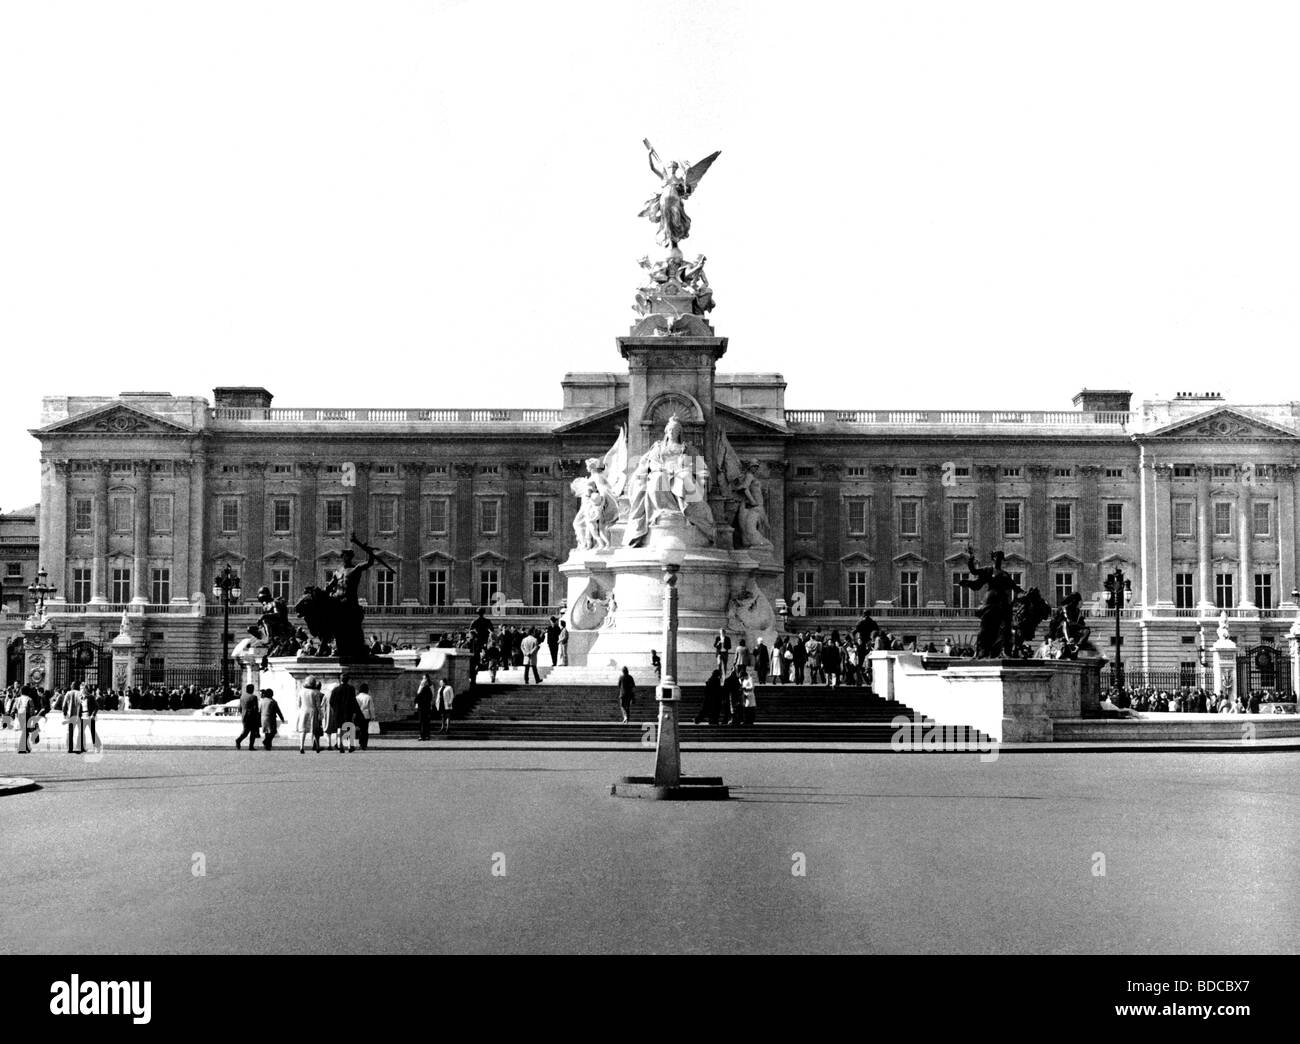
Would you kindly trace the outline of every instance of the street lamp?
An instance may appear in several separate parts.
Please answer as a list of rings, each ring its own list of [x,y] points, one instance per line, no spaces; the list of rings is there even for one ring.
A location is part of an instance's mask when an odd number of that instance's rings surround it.
[[[1123,689],[1123,672],[1120,624],[1126,595],[1132,593],[1131,580],[1125,578],[1122,568],[1117,568],[1105,578],[1106,602],[1106,610],[1115,610],[1115,663],[1113,679],[1118,688]]]
[[[34,614],[39,617],[44,617],[45,603],[46,597],[56,591],[55,587],[46,583],[48,574],[44,567],[39,567],[35,580],[27,589],[35,600]]]
[[[214,599],[220,600],[223,610],[222,657],[222,681],[223,689],[228,689],[229,685],[228,679],[229,661],[228,651],[229,643],[229,619],[230,605],[241,598],[241,580],[227,564],[215,578],[212,589]]]

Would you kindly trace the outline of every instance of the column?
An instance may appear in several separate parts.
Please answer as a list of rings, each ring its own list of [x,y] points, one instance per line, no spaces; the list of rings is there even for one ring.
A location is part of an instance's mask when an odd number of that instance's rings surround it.
[[[1250,488],[1242,484],[1238,491],[1238,555],[1239,587],[1237,602],[1239,608],[1250,610],[1255,608],[1253,597],[1253,565],[1251,552],[1252,526]]]
[[[191,462],[187,460],[176,460],[172,462],[173,477],[172,555],[171,559],[172,579],[172,602],[186,602],[193,587],[190,574],[190,506]]]
[[[1198,610],[1202,616],[1213,615],[1214,601],[1214,592],[1212,568],[1211,491],[1211,465],[1197,465],[1196,469],[1197,487],[1197,508],[1196,521],[1198,568]]]
[[[874,597],[877,602],[892,602],[894,598],[894,586],[893,561],[895,553],[894,510],[894,466],[886,464],[872,465],[871,509],[873,528],[873,550],[876,560],[876,566],[873,572]]]
[[[823,604],[829,601],[841,602],[842,549],[841,534],[843,523],[843,514],[841,500],[841,465],[835,461],[821,464],[822,481],[821,486],[821,553],[823,557],[821,583],[821,600]]]
[[[1153,607],[1157,599],[1155,572],[1157,537],[1157,523],[1155,507],[1155,473],[1153,465],[1144,447],[1140,465],[1140,509],[1141,535],[1139,551],[1140,557],[1140,594],[1142,606],[1146,608]]]
[[[319,583],[317,562],[318,554],[318,506],[319,500],[318,481],[319,463],[315,461],[298,462],[296,469],[299,475],[299,508],[297,521],[298,575],[294,579],[294,597],[308,585]]]
[[[1297,586],[1296,566],[1295,499],[1295,464],[1283,463],[1274,466],[1278,499],[1278,511],[1277,526],[1279,575],[1277,580],[1279,607],[1292,611],[1297,607],[1291,593]]]
[[[773,562],[785,564],[786,559],[786,531],[784,506],[786,501],[785,490],[785,476],[787,465],[786,460],[766,460],[765,465],[767,480],[767,491],[768,511],[773,549]],[[783,581],[781,595],[787,598],[788,591]]]
[[[972,544],[978,561],[985,561],[992,550],[998,547],[1001,534],[997,511],[997,493],[996,484],[999,467],[995,465],[977,464],[974,468],[977,484],[976,523]]]
[[[206,481],[208,466],[207,459],[200,455],[190,461],[189,504],[189,556],[189,593],[197,603],[208,598],[204,566],[206,551],[209,546],[205,527],[206,515]]]
[[[264,583],[265,549],[265,536],[268,523],[265,507],[265,477],[266,461],[246,461],[249,478],[248,491],[248,516],[245,522],[245,549],[246,559],[242,578],[244,591],[254,599],[258,590]]]
[[[110,464],[109,460],[95,460],[93,464],[95,471],[94,502],[94,555],[92,569],[93,587],[92,602],[103,603],[107,601],[108,578],[107,573],[107,559],[109,528],[111,524],[108,507],[108,484]]]
[[[69,460],[59,459],[47,462],[49,468],[48,489],[43,491],[43,499],[40,512],[41,524],[40,561],[38,567],[44,566],[49,574],[47,583],[55,589],[54,598],[65,599],[70,593],[65,589],[66,573],[68,522],[67,517]]]
[[[353,531],[361,541],[370,543],[369,521],[370,515],[370,475],[373,463],[359,460],[355,465],[356,484],[353,511]]]
[[[576,537],[572,526],[580,503],[570,487],[572,481],[587,474],[585,464],[582,459],[565,458],[558,461],[558,469],[561,477],[556,487],[560,507],[558,518],[559,525],[558,540],[561,551],[560,558],[563,559],[567,549],[576,547]]]
[[[403,603],[420,603],[420,547],[422,512],[421,496],[423,475],[426,465],[421,461],[402,463],[403,488],[401,526],[402,572],[400,579],[400,598]]]
[[[506,462],[506,495],[504,505],[504,550],[506,561],[502,579],[502,589],[508,598],[517,598],[527,601],[524,572],[524,559],[527,552],[526,531],[528,525],[526,496],[524,478],[527,465],[521,462]]]
[[[1030,489],[1027,507],[1028,523],[1027,531],[1029,537],[1027,552],[1030,561],[1025,588],[1037,586],[1045,597],[1051,599],[1048,577],[1047,559],[1049,555],[1050,543],[1051,509],[1048,499],[1047,479],[1049,468],[1044,465],[1029,465],[1027,469],[1030,477]]]
[[[152,460],[147,459],[134,461],[135,483],[135,509],[133,540],[132,589],[132,603],[147,603],[150,597],[149,554]]]
[[[455,468],[457,477],[454,510],[454,524],[453,542],[454,552],[452,597],[473,601],[476,594],[471,571],[474,548],[474,476],[478,466],[472,463],[456,463]]]
[[[1171,465],[1162,463],[1154,465],[1155,479],[1156,555],[1153,566],[1156,570],[1156,605],[1163,608],[1173,608],[1172,516],[1172,480],[1173,470]]]
[[[945,500],[942,483],[942,466],[938,464],[929,464],[924,466],[926,485],[924,504],[923,555],[928,560],[923,573],[920,605],[924,606],[931,602],[944,603],[946,588],[944,581],[945,555],[947,544],[944,510]]]
[[[1101,530],[1105,507],[1101,500],[1099,484],[1101,465],[1088,465],[1079,466],[1080,484],[1080,495],[1078,504],[1079,544],[1079,555],[1082,560],[1081,573],[1076,587],[1087,597],[1089,593],[1100,589],[1102,585],[1099,574],[1099,564],[1101,556]]]

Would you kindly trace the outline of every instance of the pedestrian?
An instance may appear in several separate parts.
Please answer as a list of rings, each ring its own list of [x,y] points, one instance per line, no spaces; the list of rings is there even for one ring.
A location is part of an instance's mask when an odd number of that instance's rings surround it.
[[[320,680],[312,674],[303,680],[298,696],[297,730],[300,734],[300,753],[304,752],[307,735],[311,735],[314,752],[320,752],[320,737],[322,733],[322,686]]]
[[[63,719],[67,737],[67,753],[83,753],[83,743],[84,737],[81,718],[82,704],[82,696],[76,689],[70,688],[64,694],[62,698]],[[89,683],[83,683],[83,690],[89,689]]]
[[[568,651],[569,633],[566,621],[560,620],[560,631],[558,639],[559,657],[558,662],[560,666],[567,666],[569,662],[568,657]]]
[[[263,738],[262,743],[264,749],[268,750],[272,749],[273,740],[278,733],[277,720],[284,723],[285,719],[275,699],[273,690],[269,688],[263,688],[260,693],[260,697],[258,705]],[[252,749],[252,741],[250,737],[250,749]]]
[[[721,712],[722,724],[739,725],[743,723],[743,692],[738,672],[740,668],[736,668],[728,674],[723,684],[723,700]]]
[[[82,720],[82,740],[84,746],[86,734],[88,729],[94,751],[98,753],[102,750],[102,745],[97,734],[97,717],[100,707],[100,698],[96,692],[94,685],[90,685],[86,689],[82,704],[81,716]]]
[[[415,701],[419,719],[420,741],[429,741],[430,719],[430,713],[433,702],[433,692],[430,677],[427,673],[422,676],[422,680],[417,690]]]
[[[618,690],[619,702],[622,714],[622,723],[628,723],[631,708],[635,693],[635,683],[626,666],[624,666],[618,681]]]
[[[741,686],[743,709],[743,720],[746,725],[754,725],[756,715],[756,689],[753,678],[742,669],[740,682]]]
[[[705,683],[703,701],[699,712],[694,720],[694,724],[699,724],[706,719],[710,725],[718,725],[723,695],[721,676],[719,671],[715,668],[710,674]]]
[[[791,655],[791,665],[793,669],[794,685],[804,685],[804,672],[807,659],[807,650],[804,633],[800,632],[790,643],[789,648]]]
[[[348,752],[355,751],[355,720],[357,708],[356,690],[350,683],[350,675],[342,674],[339,682],[329,692],[327,717],[325,728],[327,739],[332,749],[334,733],[338,734],[338,752],[344,753],[344,743],[345,735],[348,742]]]
[[[556,616],[551,616],[548,627],[546,628],[545,637],[546,644],[549,652],[552,666],[556,666],[558,662],[558,652],[559,644],[560,628]]]
[[[766,684],[771,666],[771,654],[762,637],[758,637],[754,653],[754,665],[758,684]]]
[[[35,699],[35,690],[30,686],[23,686],[18,695],[13,701],[11,708],[14,727],[17,731],[17,753],[30,753],[31,742],[39,742],[38,710]]]
[[[727,636],[724,628],[720,628],[713,641],[716,659],[716,665],[720,673],[725,673],[729,670],[730,664],[731,639]]]
[[[656,674],[656,678],[662,678],[662,662],[657,650],[651,649],[651,665]]]
[[[370,726],[375,717],[372,697],[367,683],[361,682],[358,687],[356,698],[357,712],[354,720],[357,732],[357,737],[360,749],[364,751],[368,749],[368,741]]]
[[[240,697],[239,706],[243,730],[235,742],[236,749],[241,749],[241,744],[244,738],[248,737],[250,751],[254,750],[261,718],[258,699],[255,686],[250,683],[245,686],[244,694]]]
[[[436,700],[436,707],[441,717],[440,733],[449,734],[451,717],[454,700],[454,691],[448,680],[444,677],[438,688]]]
[[[752,650],[747,645],[746,639],[742,637],[738,639],[735,650],[733,662],[733,666],[737,666],[742,668],[747,672],[753,668],[754,664],[754,658]]]
[[[529,630],[521,641],[520,648],[523,657],[524,675],[524,684],[528,683],[530,669],[536,683],[540,685],[540,677],[538,673],[537,658],[539,643],[535,635]]]

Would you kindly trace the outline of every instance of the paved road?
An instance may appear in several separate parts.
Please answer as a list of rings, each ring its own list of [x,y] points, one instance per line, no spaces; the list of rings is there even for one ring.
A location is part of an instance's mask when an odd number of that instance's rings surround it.
[[[348,755],[195,751],[115,752],[96,763],[70,756],[0,756],[0,773],[37,776],[43,790],[0,798],[0,861],[10,886],[0,917],[0,952],[847,951],[922,952],[1296,952],[1300,931],[1300,753],[1066,753],[1005,755],[989,765],[970,754],[688,754],[687,769],[724,775],[737,799],[722,804],[671,804],[611,799],[607,785],[620,774],[650,771],[647,753],[432,750],[415,748]],[[795,876],[795,853],[803,853],[807,875]]]

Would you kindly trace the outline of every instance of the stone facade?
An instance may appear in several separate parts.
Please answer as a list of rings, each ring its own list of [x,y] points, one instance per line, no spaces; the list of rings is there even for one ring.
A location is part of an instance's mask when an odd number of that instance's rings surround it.
[[[922,641],[966,640],[977,629],[955,575],[964,575],[967,544],[985,561],[993,548],[1005,549],[1007,567],[1051,602],[1076,589],[1096,608],[1105,575],[1120,566],[1134,584],[1121,624],[1128,663],[1172,668],[1197,659],[1198,627],[1226,608],[1243,645],[1283,638],[1297,610],[1296,468],[1300,461],[1300,403],[1231,406],[1218,395],[1183,395],[1130,408],[1127,391],[1083,391],[1070,411],[787,410],[779,374],[718,374],[709,382],[689,349],[666,337],[654,364],[662,374],[675,368],[664,352],[681,353],[682,388],[650,394],[634,372],[566,374],[561,409],[279,408],[261,388],[219,388],[209,400],[158,393],[46,398],[39,429],[41,478],[40,553],[57,593],[50,609],[56,627],[108,640],[125,611],[144,617],[138,630],[152,664],[215,663],[221,637],[220,608],[211,601],[212,576],[228,563],[242,578],[245,603],[231,615],[236,638],[252,622],[254,594],[263,583],[293,599],[336,566],[351,532],[385,550],[394,571],[367,577],[367,631],[416,644],[464,625],[481,604],[506,622],[537,622],[564,608],[560,566],[573,546],[574,498],[568,484],[626,428],[634,454],[673,409],[689,421],[692,404],[705,394],[740,457],[758,462],[782,591],[777,606],[789,628],[844,627],[866,606],[886,627]],[[1114,614],[1094,624],[1094,638],[1105,653]]]

